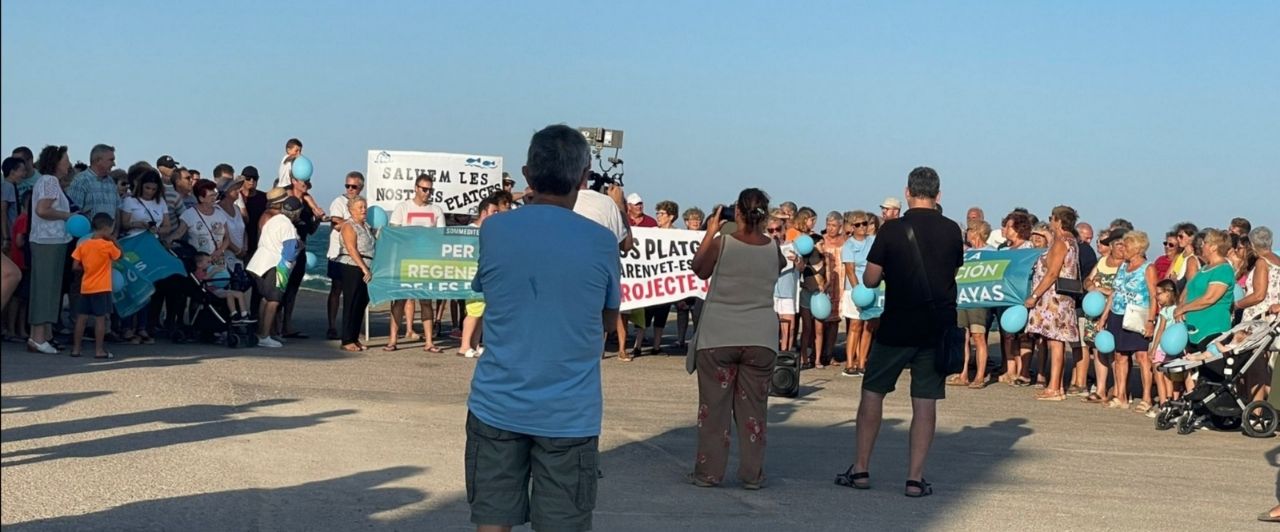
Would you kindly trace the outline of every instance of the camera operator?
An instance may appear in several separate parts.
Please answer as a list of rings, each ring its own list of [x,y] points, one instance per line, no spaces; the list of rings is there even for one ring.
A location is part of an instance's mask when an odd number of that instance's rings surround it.
[[[603,183],[603,192],[594,189],[598,187],[589,187],[584,183],[573,208],[573,211],[603,226],[615,235],[620,252],[630,252],[634,247],[634,240],[625,214],[624,193],[622,185]],[[616,326],[618,345],[619,359],[626,361],[631,359],[626,356],[626,320],[623,313],[619,313]],[[599,181],[594,173],[589,181],[595,183]]]

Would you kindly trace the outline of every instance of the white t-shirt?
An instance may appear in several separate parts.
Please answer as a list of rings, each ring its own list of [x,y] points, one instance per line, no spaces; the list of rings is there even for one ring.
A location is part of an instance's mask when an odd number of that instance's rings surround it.
[[[283,157],[279,167],[278,178],[275,185],[277,187],[285,187],[291,185],[291,178],[290,176],[292,163],[288,161],[288,156]]]
[[[389,221],[390,225],[405,226],[433,227],[446,228],[445,214],[442,208],[433,204],[419,206],[411,199],[396,206],[391,215]]]
[[[344,220],[350,219],[350,213],[348,209],[349,198],[345,194],[335,199],[330,205],[328,212],[329,216],[341,218]],[[329,244],[327,254],[328,259],[333,260],[337,258],[340,253],[341,245],[341,232],[336,230],[331,230],[329,238]]]
[[[603,226],[613,233],[619,244],[627,237],[628,227],[616,202],[607,195],[588,189],[579,190],[578,198],[573,211]]]
[[[199,212],[197,207],[185,210],[180,218],[188,227],[186,239],[195,249],[201,252],[212,254],[226,236],[229,220],[226,214],[222,209],[215,207],[212,214],[206,215]]]
[[[262,276],[280,263],[284,249],[284,243],[290,240],[298,240],[298,234],[295,227],[288,217],[282,214],[278,214],[270,218],[267,223],[263,226],[257,250],[249,262],[247,269],[257,275]]]
[[[129,214],[132,222],[154,222],[157,227],[163,226],[164,217],[168,211],[166,204],[158,197],[151,201],[145,201],[135,197],[128,197],[121,204],[120,211]],[[132,228],[126,232],[126,237],[136,235],[148,230],[144,228]]]
[[[33,187],[32,192],[32,203],[30,235],[30,242],[40,244],[64,244],[70,242],[72,238],[66,231],[66,221],[55,219],[47,220],[39,216],[35,208],[42,200],[53,199],[53,209],[65,212],[70,210],[69,201],[62,189],[59,179],[50,175],[42,175]]]

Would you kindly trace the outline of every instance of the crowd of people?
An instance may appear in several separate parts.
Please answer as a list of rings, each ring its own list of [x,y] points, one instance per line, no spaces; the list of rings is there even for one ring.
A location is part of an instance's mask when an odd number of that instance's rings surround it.
[[[1150,416],[1196,383],[1172,381],[1154,369],[1174,356],[1159,349],[1161,334],[1175,321],[1189,325],[1191,351],[1203,351],[1237,322],[1280,314],[1280,263],[1270,229],[1236,217],[1223,230],[1180,223],[1164,234],[1162,253],[1151,249],[1153,236],[1118,218],[1097,232],[1069,206],[1053,207],[1044,219],[1021,207],[990,221],[979,207],[968,209],[963,228],[942,215],[937,172],[921,167],[910,173],[905,203],[890,196],[874,210],[819,212],[786,200],[773,209],[767,193],[744,189],[735,204],[704,211],[663,199],[650,217],[643,197],[614,186],[598,191],[587,188],[589,162],[580,133],[554,125],[534,135],[524,173],[530,188],[516,194],[514,179],[504,175],[504,189],[484,199],[473,216],[451,215],[433,203],[433,176],[418,175],[412,197],[391,210],[392,226],[479,226],[480,258],[474,289],[502,297],[471,301],[395,300],[386,352],[419,340],[427,353],[442,353],[440,324],[451,310],[461,357],[479,359],[469,405],[467,466],[502,469],[502,475],[467,480],[479,490],[472,503],[476,523],[505,523],[530,512],[528,500],[506,501],[492,491],[529,481],[529,461],[562,462],[542,473],[552,485],[594,490],[601,348],[612,335],[620,361],[672,347],[699,376],[698,445],[691,483],[710,488],[724,482],[731,426],[736,425],[742,454],[738,475],[746,489],[763,488],[767,395],[777,352],[796,351],[805,371],[834,367],[843,376],[863,379],[855,462],[836,482],[854,488],[870,487],[869,465],[883,401],[905,369],[911,368],[912,426],[907,496],[932,494],[923,470],[936,416],[935,403],[949,386],[981,389],[996,383],[1039,389],[1036,400],[1084,402]],[[272,187],[260,188],[257,168],[219,164],[206,179],[167,156],[119,169],[112,146],[94,145],[85,164],[71,165],[67,147],[17,148],[3,163],[3,333],[36,353],[81,355],[83,337],[92,320],[96,358],[111,358],[110,343],[150,344],[187,324],[193,300],[210,295],[225,302],[231,322],[256,328],[258,347],[276,348],[307,335],[293,316],[307,261],[307,237],[329,223],[327,337],[351,353],[369,350],[362,335],[376,242],[361,172],[346,173],[343,192],[323,210],[311,193],[311,176],[294,172],[304,146],[290,138]],[[697,277],[714,280],[705,299],[693,298],[620,313],[618,254],[634,248],[633,227],[702,231],[704,237],[691,266]],[[1028,287],[1026,329],[988,341],[1004,309],[957,309],[955,275],[966,250],[1040,249]],[[185,274],[158,281],[150,304],[130,316],[117,315],[111,307],[112,262],[121,256],[117,240],[149,232],[183,261],[196,289]],[[531,330],[556,330],[535,340],[560,374],[511,375]],[[965,329],[964,370],[949,377],[934,364],[945,327]],[[578,493],[543,500],[574,526],[589,525],[590,507]],[[1273,381],[1267,364],[1257,364],[1244,377],[1244,396],[1266,399]],[[878,305],[855,304],[853,295],[862,284],[875,289],[883,281],[894,287]],[[1102,316],[1087,316],[1080,302],[1087,291],[1106,295]],[[74,239],[66,226],[73,214],[91,220],[91,232]],[[560,237],[555,257],[530,242]],[[1099,349],[1095,342],[1102,330],[1114,338],[1114,348]],[[793,244],[803,236],[814,243],[813,252],[799,253]],[[530,275],[546,283],[540,295],[527,292]],[[666,325],[675,311],[675,342],[667,344]],[[831,309],[812,309],[816,294],[825,294]]]

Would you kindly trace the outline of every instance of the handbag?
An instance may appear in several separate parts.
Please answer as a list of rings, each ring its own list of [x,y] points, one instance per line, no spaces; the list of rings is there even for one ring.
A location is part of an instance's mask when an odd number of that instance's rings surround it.
[[[906,229],[907,238],[913,249],[916,266],[919,272],[917,276],[918,282],[924,283],[935,327],[939,332],[939,338],[935,353],[935,369],[943,378],[964,371],[965,331],[957,325],[955,310],[947,301],[939,301],[928,281],[921,251],[913,229],[908,223]]]
[[[1150,316],[1150,309],[1133,303],[1128,303],[1125,307],[1125,312],[1123,317],[1122,328],[1128,331],[1137,333],[1145,336],[1147,322]]]
[[[1057,294],[1063,295],[1071,298],[1079,305],[1085,293],[1084,284],[1081,274],[1078,255],[1077,257],[1076,272],[1076,278],[1072,279],[1059,276],[1055,283],[1055,290]]]

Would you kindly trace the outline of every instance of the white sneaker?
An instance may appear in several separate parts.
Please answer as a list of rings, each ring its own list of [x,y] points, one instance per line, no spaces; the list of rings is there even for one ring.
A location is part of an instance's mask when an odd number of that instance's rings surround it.
[[[476,358],[480,356],[480,355],[476,349],[470,349],[464,353],[464,357],[467,358]]]
[[[38,344],[28,339],[27,345],[30,352],[37,352],[45,354],[58,354],[59,351],[55,348],[47,341]]]
[[[485,350],[484,346],[480,347],[476,350],[476,356],[477,358],[483,355]]]
[[[282,342],[277,341],[271,337],[258,337],[258,347],[271,348],[282,348],[283,346]]]

